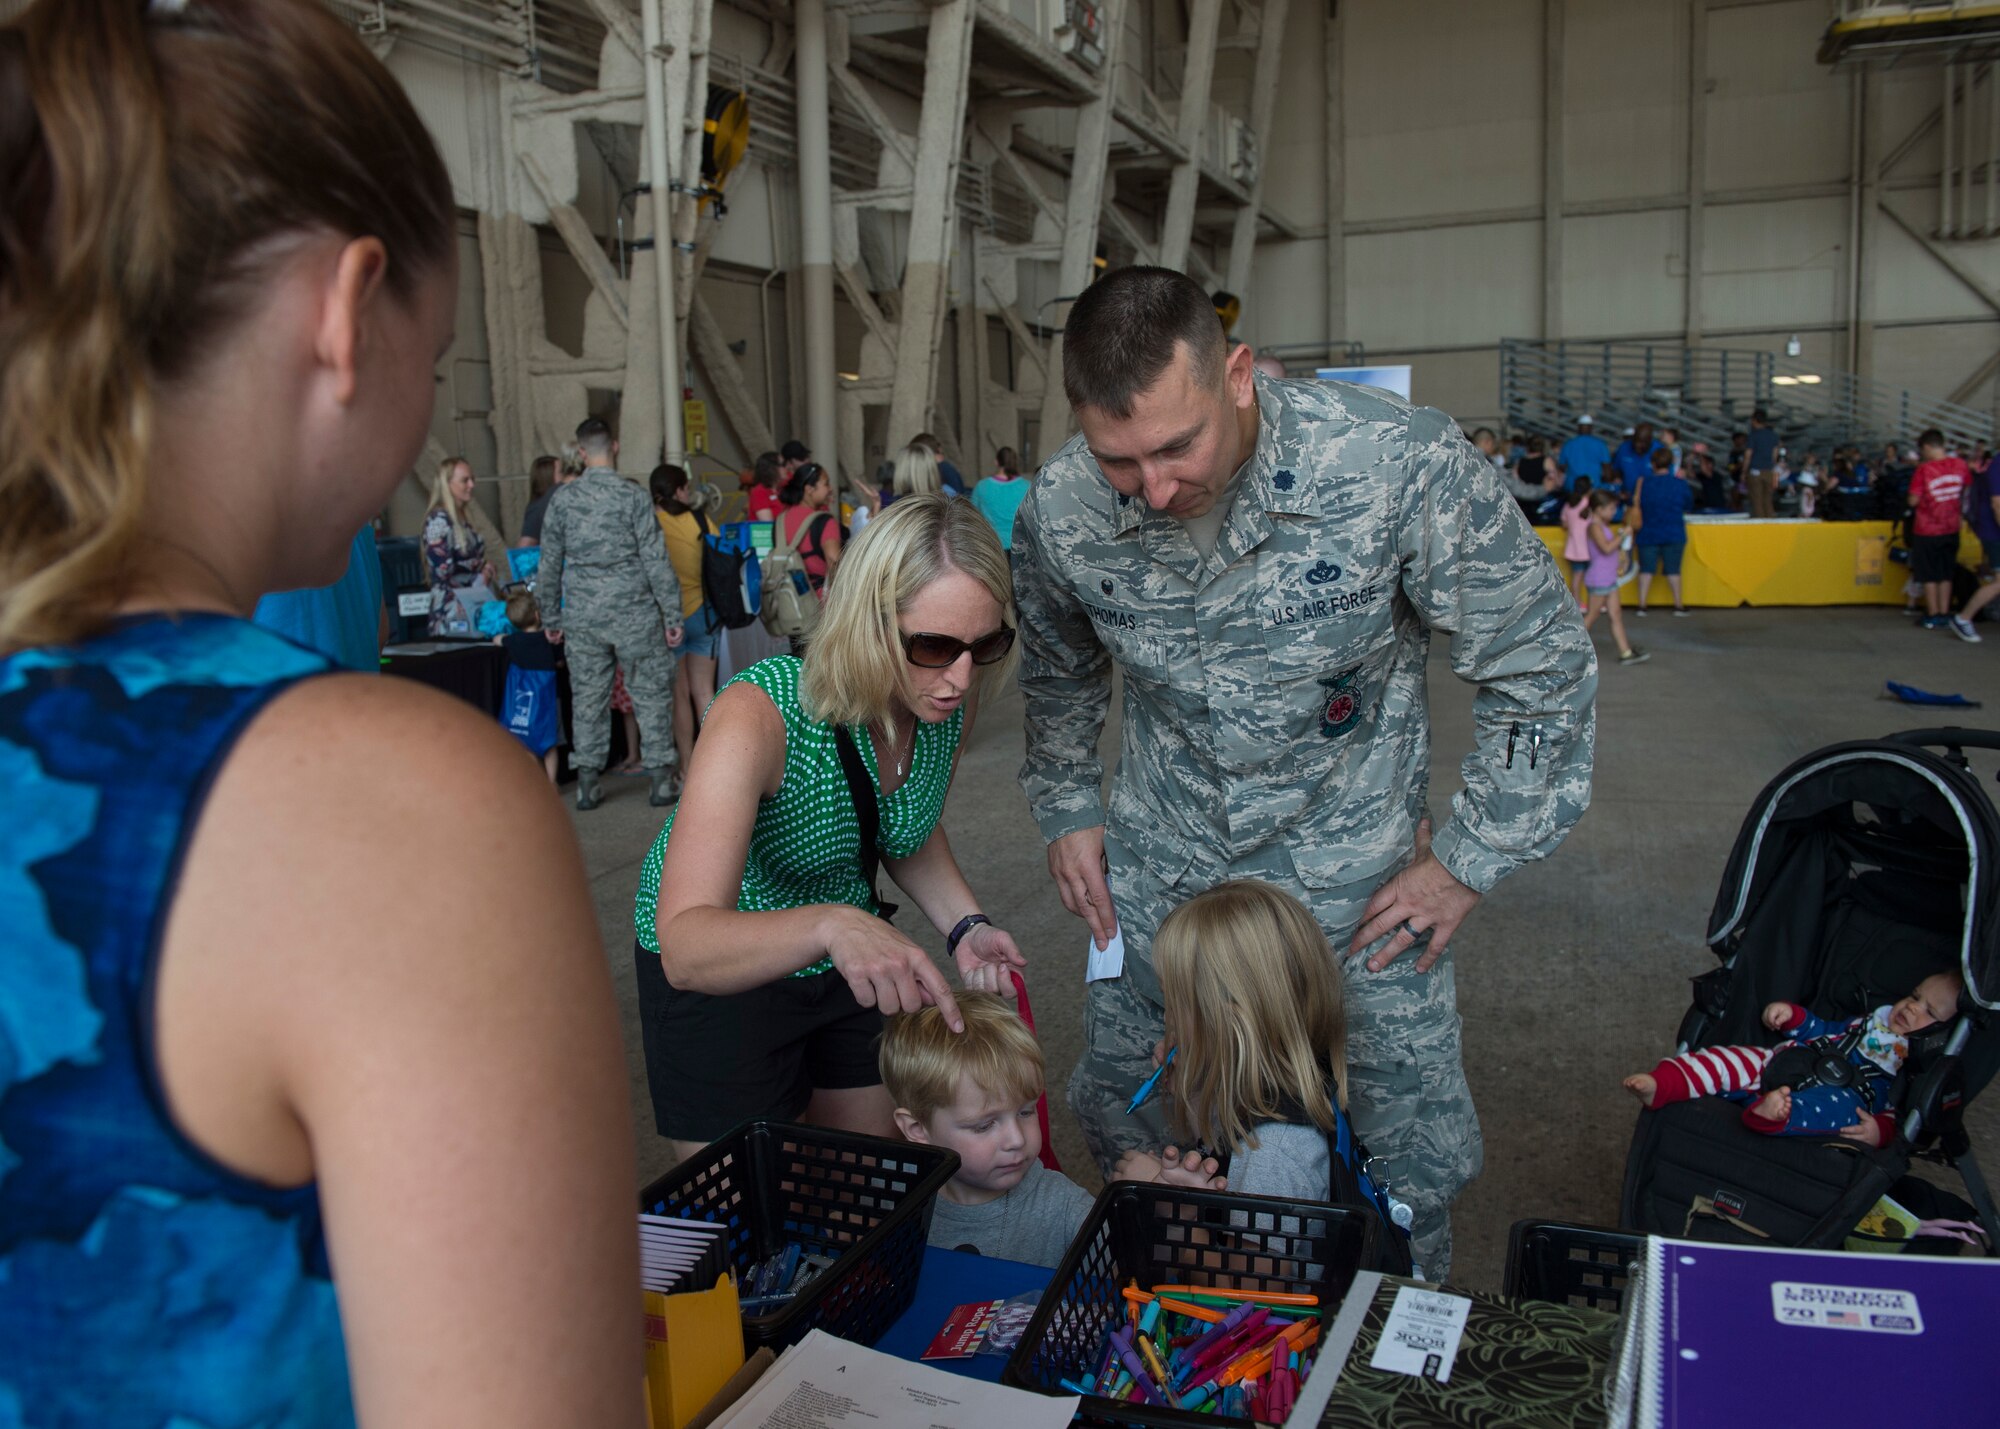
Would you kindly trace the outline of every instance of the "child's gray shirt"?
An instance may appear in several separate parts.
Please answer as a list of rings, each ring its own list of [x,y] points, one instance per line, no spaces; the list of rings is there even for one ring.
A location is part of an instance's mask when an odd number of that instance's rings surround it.
[[[1088,1216],[1094,1198],[1059,1172],[1050,1172],[1038,1161],[1031,1163],[1022,1181],[1009,1193],[978,1205],[961,1205],[938,1196],[934,1208],[928,1244],[949,1249],[972,1248],[985,1255],[1054,1269]]]

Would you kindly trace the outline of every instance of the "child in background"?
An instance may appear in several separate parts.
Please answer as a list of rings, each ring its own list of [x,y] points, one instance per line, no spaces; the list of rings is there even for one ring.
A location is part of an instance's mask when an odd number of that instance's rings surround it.
[[[1165,1036],[1155,1062],[1172,1046],[1177,1055],[1164,1080],[1173,1090],[1175,1128],[1195,1146],[1206,1145],[1227,1156],[1226,1185],[1232,1192],[1313,1201],[1328,1200],[1332,1183],[1332,1139],[1337,1133],[1336,1105],[1346,1107],[1345,1015],[1338,963],[1319,924],[1298,900],[1261,880],[1234,880],[1210,889],[1175,909],[1160,925],[1153,946],[1165,1011]],[[1117,1178],[1209,1185],[1206,1173],[1217,1168],[1168,1146],[1163,1157],[1128,1151],[1115,1168]]]
[[[1587,532],[1591,551],[1584,578],[1588,602],[1583,624],[1587,632],[1600,614],[1608,615],[1610,626],[1619,651],[1619,663],[1639,664],[1650,658],[1648,652],[1631,645],[1626,636],[1620,602],[1618,570],[1624,536],[1612,523],[1619,501],[1617,493],[1607,488],[1599,488],[1589,494],[1590,517]]]
[[[506,728],[541,760],[552,785],[558,781],[558,749],[562,743],[557,686],[557,656],[555,647],[543,631],[539,607],[532,593],[518,590],[507,598],[507,614],[516,631],[494,639],[505,650],[508,666],[503,702]]]
[[[1570,566],[1570,587],[1579,607],[1584,609],[1588,604],[1585,588],[1585,577],[1591,554],[1589,535],[1591,480],[1586,477],[1578,477],[1572,493],[1565,497],[1561,511],[1561,522],[1566,532],[1564,555]]]
[[[956,995],[965,1030],[953,1034],[936,1006],[890,1018],[880,1040],[879,1065],[883,1082],[894,1102],[896,1126],[909,1142],[951,1149],[961,1158],[958,1173],[940,1190],[933,1212],[928,1244],[1055,1269],[1094,1203],[1091,1195],[1039,1161],[1042,1144],[1037,1105],[1045,1086],[1045,1064],[1039,1044],[1012,1006],[991,991],[967,990]]]
[[[996,452],[996,471],[974,486],[971,496],[974,504],[994,527],[1004,549],[1011,550],[1011,537],[1017,512],[1028,491],[1028,483],[1021,474],[1014,448],[1002,447]]]
[[[1964,638],[1974,635],[1969,621],[1959,631],[1950,617],[1953,579],[1962,526],[1962,503],[1972,475],[1962,459],[1948,454],[1942,432],[1932,427],[1919,436],[1921,463],[1910,481],[1908,502],[1912,515],[1910,566],[1913,579],[1922,586],[1926,614],[1921,627],[1929,629],[1952,628]]]

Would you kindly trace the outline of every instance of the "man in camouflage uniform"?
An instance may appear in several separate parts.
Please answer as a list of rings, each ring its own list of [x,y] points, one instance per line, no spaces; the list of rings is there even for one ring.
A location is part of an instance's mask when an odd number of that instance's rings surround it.
[[[1117,930],[1126,948],[1122,975],[1088,985],[1084,1053],[1068,1094],[1099,1164],[1169,1141],[1159,1097],[1133,1118],[1123,1112],[1164,1025],[1150,939],[1168,910],[1224,878],[1261,877],[1302,899],[1328,934],[1346,976],[1350,1105],[1357,1130],[1415,1214],[1414,1258],[1432,1279],[1449,1272],[1449,1203],[1482,1164],[1481,1138],[1463,1071],[1449,939],[1479,897],[1516,865],[1548,854],[1587,806],[1594,736],[1595,656],[1559,574],[1512,501],[1449,419],[1372,388],[1257,376],[1247,346],[1228,354],[1208,298],[1186,277],[1155,268],[1112,273],[1077,301],[1065,329],[1064,382],[1083,431],[1045,464],[1017,522],[1012,558],[1022,637],[1028,756],[1021,775],[1066,907],[1088,921],[1099,946]],[[1451,632],[1453,671],[1474,684],[1477,737],[1450,820],[1429,837],[1426,660],[1432,628]],[[1116,661],[1124,676],[1123,748],[1105,811],[1098,749]]]
[[[578,774],[577,808],[590,811],[602,801],[599,777],[608,756],[613,669],[623,667],[651,783],[650,803],[658,808],[673,802],[677,759],[672,730],[673,648],[682,641],[682,597],[650,498],[641,486],[620,476],[614,466],[618,448],[604,421],[590,418],[576,431],[587,469],[573,481],[555,489],[544,518],[537,595],[548,635],[566,647],[573,699],[573,762]]]

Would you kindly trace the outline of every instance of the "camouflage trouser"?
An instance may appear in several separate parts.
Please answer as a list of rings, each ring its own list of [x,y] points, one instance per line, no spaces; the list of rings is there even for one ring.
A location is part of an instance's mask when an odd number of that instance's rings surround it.
[[[1367,971],[1364,956],[1343,960],[1348,1042],[1349,1111],[1358,1135],[1373,1155],[1386,1159],[1391,1190],[1414,1210],[1413,1254],[1426,1279],[1443,1280],[1451,1268],[1450,1203],[1482,1167],[1481,1133],[1463,1070],[1451,951],[1427,973],[1416,973],[1414,953],[1407,953],[1378,974]],[[1157,1096],[1132,1117],[1124,1111],[1137,1085],[1152,1071],[1151,1050],[1163,1034],[1163,1014],[1151,957],[1151,935],[1169,910],[1207,885],[1168,886],[1107,837],[1114,904],[1126,949],[1125,975],[1088,985],[1082,1057],[1068,1085],[1068,1101],[1101,1168],[1107,1174],[1123,1149],[1155,1150],[1174,1139],[1167,1121],[1168,1098]],[[1235,871],[1283,886],[1310,907],[1340,956],[1384,873],[1362,884],[1314,891],[1267,869]]]
[[[672,728],[672,688],[675,662],[661,629],[631,632],[567,625],[563,633],[572,691],[573,766],[601,772],[608,758],[614,668],[622,667],[640,731],[641,753],[648,768],[671,767],[677,760]]]

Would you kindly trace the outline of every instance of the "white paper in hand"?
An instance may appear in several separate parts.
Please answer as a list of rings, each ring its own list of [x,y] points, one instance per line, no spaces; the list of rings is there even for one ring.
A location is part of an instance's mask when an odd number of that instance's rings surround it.
[[[1086,983],[1119,977],[1122,973],[1124,962],[1124,948],[1122,938],[1122,928],[1114,932],[1106,948],[1098,949],[1094,935],[1088,939],[1087,950]]]
[[[1448,1383],[1459,1343],[1465,1328],[1472,1301],[1466,1297],[1405,1285],[1399,1289],[1380,1340],[1370,1360],[1371,1367]]]

